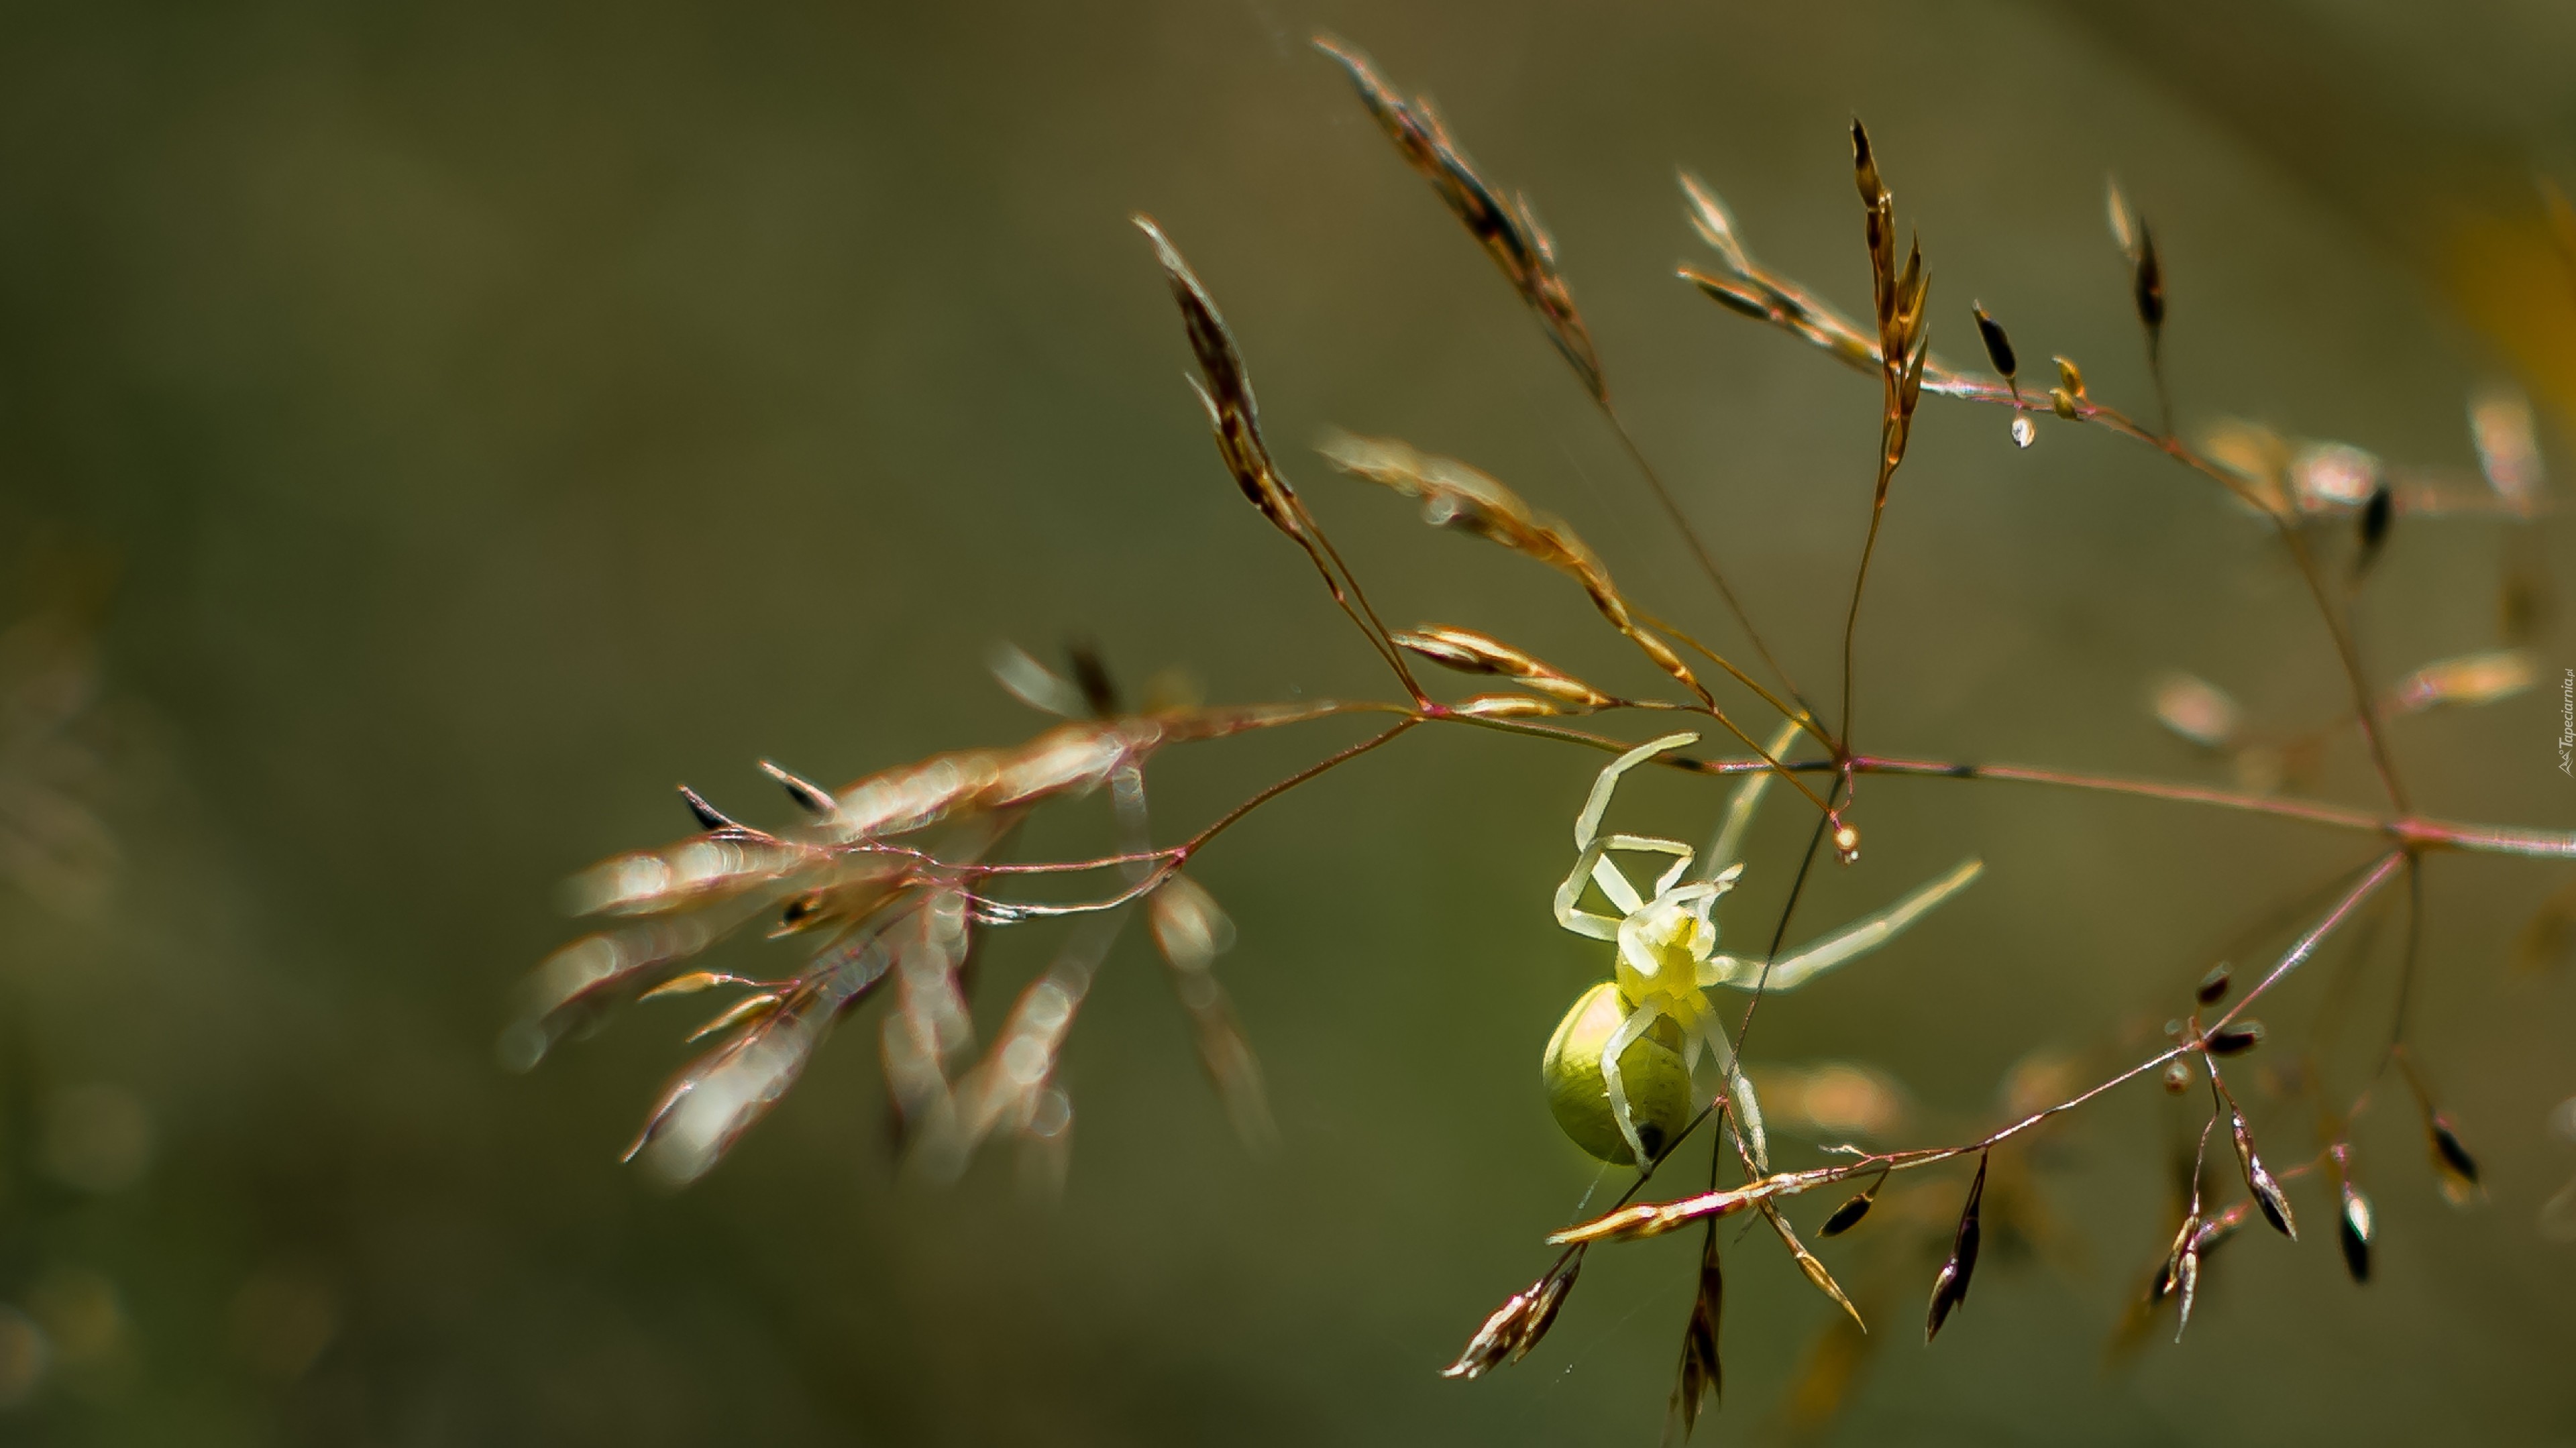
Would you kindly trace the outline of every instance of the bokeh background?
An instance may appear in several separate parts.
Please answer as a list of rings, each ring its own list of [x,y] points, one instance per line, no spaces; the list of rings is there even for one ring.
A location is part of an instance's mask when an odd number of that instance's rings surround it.
[[[1534,1067],[1554,1019],[1603,963],[1546,915],[1594,756],[1434,730],[1265,809],[1198,867],[1242,931],[1221,969],[1265,1064],[1282,1145],[1260,1160],[1234,1142],[1142,940],[1115,956],[1070,1047],[1077,1150],[1061,1201],[1025,1200],[1002,1159],[944,1191],[905,1185],[891,1157],[871,1030],[850,1030],[714,1176],[675,1196],[616,1159],[696,1015],[647,1005],[522,1077],[496,1063],[513,983],[571,933],[554,882],[596,857],[682,833],[673,780],[770,819],[764,755],[829,781],[1036,726],[983,672],[991,644],[1091,638],[1130,682],[1179,665],[1221,701],[1373,692],[1370,658],[1220,472],[1181,377],[1187,352],[1131,210],[1159,216],[1229,312],[1285,460],[1389,614],[1483,626],[1608,682],[1647,682],[1560,582],[1328,473],[1303,445],[1330,424],[1473,460],[1574,522],[1636,593],[1717,632],[1712,601],[1538,329],[1305,40],[1330,27],[1438,102],[1472,154],[1548,221],[1628,414],[1796,670],[1829,675],[1875,447],[1876,385],[1689,292],[1675,164],[1729,198],[1757,255],[1851,306],[1868,296],[1843,132],[1860,113],[1934,274],[1935,345],[1965,356],[1972,297],[2118,400],[2150,396],[2101,190],[2112,171],[2154,223],[2169,275],[2168,364],[2186,423],[2243,415],[2474,479],[2464,399],[2500,381],[2530,390],[2555,462],[2576,392],[2576,305],[2540,226],[2532,174],[2576,175],[2576,21],[2540,0],[1907,6],[463,4],[7,5],[0,63],[0,582],[10,609],[0,1005],[0,1441],[372,1444],[1646,1442],[1658,1431],[1687,1304],[1689,1243],[1601,1252],[1542,1350],[1474,1385],[1433,1376],[1599,1179],[1546,1118]],[[2385,1095],[2356,1138],[2383,1223],[2378,1282],[2345,1282],[2310,1185],[2307,1240],[2234,1243],[2185,1342],[2111,1356],[2113,1328],[2169,1233],[2170,1152],[2199,1118],[2142,1085],[2017,1158],[2019,1217],[1937,1346],[1913,1333],[1959,1178],[1827,1252],[1880,1329],[1825,1420],[1791,1401],[1833,1313],[1760,1235],[1731,1250],[1721,1442],[1816,1432],[1851,1441],[2566,1441],[2576,1264],[2538,1220],[2576,1163],[2550,1112],[2576,1089],[2575,982],[2511,970],[2509,943],[2566,869],[2444,857],[2430,866],[2419,1049],[2490,1179],[2483,1209],[2442,1203],[2403,1098]],[[2323,631],[2261,525],[2144,450],[2049,422],[2022,453],[1992,412],[1929,403],[1897,492],[1862,640],[1868,744],[1889,751],[2223,780],[2149,714],[2148,681],[2185,667],[2293,729],[2344,707]],[[1907,1142],[1991,1125],[2017,1072],[2096,1069],[2146,1047],[2212,958],[2260,947],[2366,841],[2182,808],[1925,780],[1869,786],[1865,864],[1821,877],[1800,912],[1808,931],[1872,908],[1970,852],[1989,876],[1898,947],[1763,1010],[1757,1060],[1867,1062],[1900,1092]],[[2552,624],[2533,693],[2392,728],[2422,806],[2458,818],[2576,827],[2554,689],[2576,641]],[[2358,611],[2378,676],[2496,642],[2497,527],[2403,522]],[[1340,739],[1327,727],[1175,755],[1156,778],[1165,829],[1203,818]],[[1727,925],[1760,936],[1805,830],[1776,806]],[[1720,795],[1664,780],[1622,802],[1635,827],[1699,835]],[[2386,939],[2349,993],[2353,1043],[2386,1029]],[[2309,1109],[2253,1087],[2276,1156],[2306,1151]],[[1045,958],[1037,930],[992,952],[985,1008]],[[2267,1012],[2286,1039],[2328,1001],[2324,968]],[[2313,788],[2372,798],[2349,742]]]

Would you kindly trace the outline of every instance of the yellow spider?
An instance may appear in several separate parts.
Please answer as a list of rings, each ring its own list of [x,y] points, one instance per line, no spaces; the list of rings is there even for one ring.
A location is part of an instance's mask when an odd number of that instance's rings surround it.
[[[1771,776],[1751,774],[1737,790],[1710,854],[1709,876],[1690,880],[1695,851],[1678,840],[1599,832],[1620,776],[1657,755],[1698,742],[1697,734],[1679,733],[1651,741],[1620,756],[1602,771],[1574,825],[1578,859],[1553,899],[1556,918],[1566,930],[1617,945],[1613,977],[1589,989],[1560,1024],[1546,1052],[1545,1069],[1553,1113],[1571,1138],[1594,1156],[1617,1163],[1651,1162],[1689,1119],[1694,1107],[1692,1077],[1704,1048],[1727,1079],[1756,1160],[1768,1165],[1759,1110],[1706,990],[1719,984],[1742,990],[1786,991],[1887,941],[1980,874],[1982,862],[1972,858],[1887,909],[1770,963],[1716,953],[1717,929],[1709,917],[1718,899],[1732,888],[1744,865],[1729,862]],[[1643,894],[1610,857],[1611,851],[1664,855],[1674,860]],[[1612,917],[1579,908],[1588,881],[1621,913]],[[1774,757],[1795,738],[1791,725],[1772,746]]]

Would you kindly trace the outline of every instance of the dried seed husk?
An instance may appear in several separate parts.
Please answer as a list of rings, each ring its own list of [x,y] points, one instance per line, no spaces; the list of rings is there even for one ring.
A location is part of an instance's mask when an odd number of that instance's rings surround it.
[[[2179,1318],[2175,1340],[2179,1342],[2187,1325],[2194,1305],[2200,1268],[2200,1254],[2196,1247],[2185,1247],[2172,1274],[2175,1289],[2179,1295]]]
[[[2371,1206],[2366,1195],[2347,1179],[2341,1186],[2338,1231],[2342,1257],[2355,1284],[2367,1284],[2371,1275],[2374,1220]]]
[[[1739,236],[1731,213],[1720,198],[1694,173],[1684,170],[1678,173],[1679,182],[1689,202],[1688,218],[1699,237],[1720,255],[1736,273],[1745,274],[1752,271],[1753,264]]]
[[[2427,1124],[2432,1158],[2440,1177],[2444,1195],[2454,1206],[2468,1206],[2483,1197],[2478,1166],[2461,1141],[2446,1115],[2435,1111],[2428,1118]]]
[[[2195,989],[2195,998],[2201,1006],[2213,1005],[2225,997],[2231,985],[2231,965],[2223,962],[2214,967],[2202,977]]]
[[[1856,187],[1864,205],[1874,207],[1888,195],[1876,166],[1868,135],[1862,122],[1855,117],[1851,129]]]
[[[2355,575],[2367,572],[2386,543],[2394,520],[2394,492],[2383,478],[2375,484],[2360,512],[2358,523],[2359,546],[2355,564]]]
[[[2193,1208],[2185,1217],[2172,1243],[2167,1257],[2161,1266],[2150,1290],[2151,1297],[2159,1299],[2174,1292],[2179,1285],[2179,1269],[2184,1254],[2191,1249],[2197,1237],[2202,1221],[2196,1201]]]
[[[776,993],[762,992],[743,998],[686,1036],[683,1041],[692,1042],[739,1024],[765,1016],[776,1009],[783,999]]]
[[[2053,358],[2059,377],[2059,389],[2072,398],[2081,399],[2086,397],[2085,383],[2079,368],[2072,360],[2061,355]]]
[[[761,983],[745,978],[719,972],[700,970],[678,975],[640,994],[636,999],[641,1002],[694,993],[719,986],[732,985],[753,985]]]
[[[1068,669],[1090,717],[1106,718],[1122,712],[1116,685],[1096,647],[1087,643],[1077,642],[1066,647]]]
[[[2133,298],[2140,318],[2152,338],[2159,332],[2165,318],[2165,302],[2160,261],[2150,231],[2141,219],[2136,226],[2137,245],[2133,255]]]
[[[1869,1212],[1874,1202],[1874,1192],[1863,1192],[1852,1197],[1837,1207],[1819,1229],[1819,1237],[1828,1238],[1836,1237],[1856,1226]]]
[[[2242,1112],[2230,1102],[2230,1130],[2242,1172],[2254,1201],[2269,1225],[2295,1242],[2297,1235],[2294,1214],[2279,1183],[2262,1163],[2253,1141],[2249,1126]]]
[[[2264,1024],[2258,1019],[2244,1018],[2213,1030],[2208,1035],[2206,1047],[2210,1054],[2222,1057],[2232,1057],[2250,1051],[2264,1040],[2267,1033]]]
[[[759,767],[780,783],[794,802],[818,819],[829,820],[838,813],[838,802],[828,790],[787,770],[771,761],[762,760]]]
[[[682,784],[677,787],[688,810],[704,831],[713,833],[741,832],[754,835],[761,833],[749,830],[718,810],[689,786]]]
[[[2005,329],[1988,314],[1981,304],[1974,304],[1972,309],[1978,331],[1990,361],[1998,373],[2010,381],[2015,379],[2017,372],[2017,358]]]
[[[1937,1275],[1927,1317],[1926,1342],[1935,1337],[1953,1311],[1966,1300],[1978,1257],[1981,1239],[1980,1208],[1989,1159],[1981,1152],[1979,1167],[1970,1187],[1954,1237],[1953,1250]]]

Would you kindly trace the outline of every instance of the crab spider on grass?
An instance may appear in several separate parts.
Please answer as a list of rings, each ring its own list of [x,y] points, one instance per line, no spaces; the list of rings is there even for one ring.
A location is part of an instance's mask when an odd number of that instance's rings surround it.
[[[1707,991],[1721,985],[1748,991],[1793,989],[1836,965],[1880,946],[1981,874],[1983,862],[1973,857],[1884,910],[1772,962],[1717,953],[1712,910],[1745,868],[1732,857],[1769,781],[1769,773],[1749,774],[1732,799],[1702,876],[1692,878],[1698,853],[1682,842],[1659,837],[1600,833],[1601,822],[1624,773],[1659,754],[1696,743],[1698,735],[1678,732],[1627,751],[1602,770],[1575,824],[1576,863],[1554,896],[1555,917],[1566,930],[1617,945],[1612,978],[1588,989],[1560,1024],[1544,1058],[1552,1110],[1569,1136],[1596,1157],[1615,1162],[1651,1162],[1693,1111],[1692,1078],[1704,1049],[1717,1060],[1757,1163],[1768,1170],[1759,1109]],[[1611,855],[1614,851],[1670,858],[1650,891],[1640,891]],[[1587,881],[1620,913],[1606,916],[1580,908]],[[1775,757],[1793,741],[1794,725],[1772,744]]]

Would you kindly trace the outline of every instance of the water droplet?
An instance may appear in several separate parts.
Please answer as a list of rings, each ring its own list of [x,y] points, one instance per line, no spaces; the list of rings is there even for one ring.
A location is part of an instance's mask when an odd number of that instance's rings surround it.
[[[2010,432],[2017,447],[2028,448],[2035,439],[2035,429],[2030,419],[2026,416],[2016,416],[2011,423]]]

